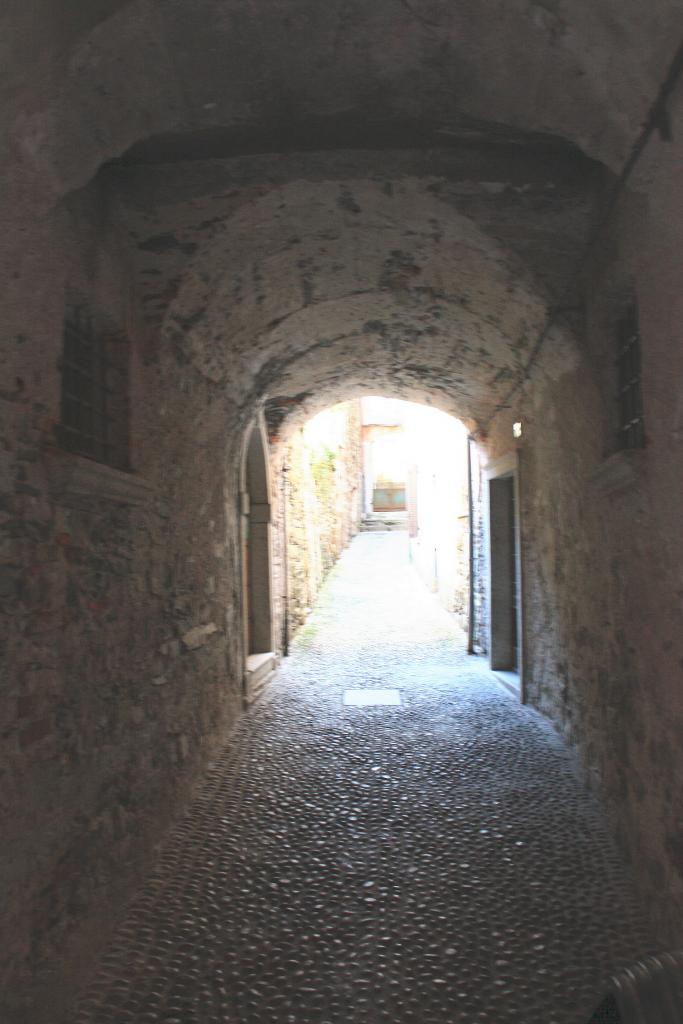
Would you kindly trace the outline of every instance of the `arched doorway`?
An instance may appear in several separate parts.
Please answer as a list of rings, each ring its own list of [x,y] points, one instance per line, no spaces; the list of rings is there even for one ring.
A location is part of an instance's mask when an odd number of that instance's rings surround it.
[[[266,436],[263,425],[259,420],[250,429],[247,436],[243,465],[241,507],[243,550],[243,575],[245,619],[245,699],[249,702],[253,701],[276,666],[272,635],[271,530],[271,508]]]

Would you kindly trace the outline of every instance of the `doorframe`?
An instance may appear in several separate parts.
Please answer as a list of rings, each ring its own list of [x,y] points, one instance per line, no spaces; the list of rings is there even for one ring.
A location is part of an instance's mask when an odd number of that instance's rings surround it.
[[[517,695],[522,703],[526,703],[525,673],[525,663],[524,600],[522,544],[520,465],[519,452],[515,450],[489,462],[484,469],[484,476],[486,483],[484,518],[486,541],[485,547],[487,560],[488,608],[488,635],[489,665],[494,674],[498,671],[491,666],[493,629],[492,570],[491,531],[491,481],[512,478],[514,505],[514,534],[516,577],[516,612],[518,688]],[[507,672],[499,677],[509,689],[513,689],[507,678],[513,673]]]
[[[242,615],[243,673],[243,695],[246,703],[251,703],[259,694],[277,666],[277,656],[274,643],[273,562],[272,537],[272,490],[268,441],[264,417],[260,413],[247,427],[244,434],[240,471],[239,504],[238,509],[240,528]],[[250,612],[253,606],[253,588],[250,583],[249,541],[255,525],[265,532],[266,569],[267,577],[265,581],[266,600],[265,613],[268,619],[269,640],[266,651],[251,652]],[[258,435],[263,459],[262,500],[254,502],[250,499],[248,467],[249,451],[254,431]]]

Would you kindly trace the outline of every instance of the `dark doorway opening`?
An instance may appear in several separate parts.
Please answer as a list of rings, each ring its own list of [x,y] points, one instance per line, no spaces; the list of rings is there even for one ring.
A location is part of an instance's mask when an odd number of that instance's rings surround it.
[[[492,669],[519,674],[521,669],[520,632],[521,611],[519,557],[519,525],[516,471],[489,477],[490,599],[490,660]]]

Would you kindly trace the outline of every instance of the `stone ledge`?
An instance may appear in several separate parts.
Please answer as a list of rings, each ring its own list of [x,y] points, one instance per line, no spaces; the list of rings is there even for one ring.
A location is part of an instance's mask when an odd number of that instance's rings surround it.
[[[48,473],[52,494],[59,501],[68,502],[69,499],[81,497],[101,498],[126,504],[139,506],[147,503],[156,494],[153,486],[135,474],[122,471],[86,458],[61,452],[59,457],[54,457],[49,466]]]
[[[617,452],[605,459],[589,477],[589,482],[598,493],[608,495],[637,487],[639,482],[643,455],[643,450],[626,450]]]

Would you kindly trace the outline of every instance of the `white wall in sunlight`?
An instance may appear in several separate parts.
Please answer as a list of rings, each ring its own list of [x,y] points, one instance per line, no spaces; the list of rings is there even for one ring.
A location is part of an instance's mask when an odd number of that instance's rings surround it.
[[[456,614],[463,628],[467,626],[468,600],[468,556],[469,534],[467,474],[467,431],[461,423],[443,412],[424,406],[410,404],[405,416],[405,435],[409,447],[408,458],[412,470],[409,476],[409,503],[411,534],[410,545],[411,556],[417,570],[427,585],[438,595],[441,602],[448,610]]]
[[[426,585],[436,593],[444,606],[457,615],[462,626],[466,629],[468,612],[469,534],[467,475],[467,431],[461,423],[445,413],[427,406],[393,399],[370,397],[361,400],[365,486],[365,513],[371,513],[373,489],[385,480],[406,484],[411,559]]]

